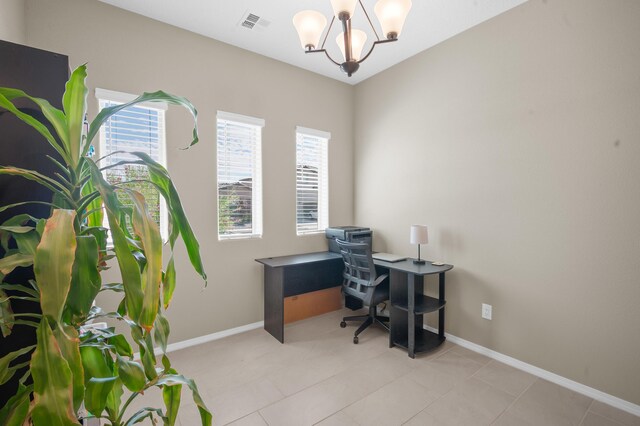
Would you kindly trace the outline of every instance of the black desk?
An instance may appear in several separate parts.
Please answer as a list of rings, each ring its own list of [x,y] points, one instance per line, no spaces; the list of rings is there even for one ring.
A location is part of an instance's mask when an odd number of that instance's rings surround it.
[[[284,342],[284,298],[342,285],[344,264],[340,254],[327,251],[321,252],[259,259],[255,260],[264,265],[264,328],[272,335],[282,343]]]
[[[374,259],[376,266],[389,270],[390,282],[390,347],[399,346],[407,349],[410,357],[414,358],[415,354],[433,349],[444,342],[445,307],[445,273],[454,267],[450,265],[435,266],[428,262],[424,265],[414,265],[412,259],[392,263]],[[341,255],[327,251],[321,252],[259,259],[255,260],[264,265],[264,328],[283,344],[284,341],[284,298],[341,285],[344,265]],[[424,295],[424,275],[439,274],[439,294],[437,299]],[[423,329],[423,315],[434,311],[439,311],[438,334]]]
[[[409,357],[414,358],[416,353],[429,351],[443,343],[446,338],[444,334],[445,318],[445,273],[454,267],[450,265],[434,266],[428,261],[423,265],[415,265],[412,259],[392,263],[373,259],[376,265],[389,269],[390,283],[390,332],[389,341],[390,347],[399,346],[407,349]],[[439,274],[439,293],[437,299],[424,295],[424,276]],[[434,333],[423,328],[423,315],[434,311],[439,311],[438,334]]]

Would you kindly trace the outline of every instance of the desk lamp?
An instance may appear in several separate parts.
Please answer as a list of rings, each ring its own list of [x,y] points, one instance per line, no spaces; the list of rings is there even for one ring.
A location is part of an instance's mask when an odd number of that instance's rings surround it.
[[[426,264],[425,260],[420,260],[420,244],[428,244],[428,230],[427,226],[423,225],[411,225],[410,232],[410,244],[418,244],[418,259],[413,261],[414,264]]]

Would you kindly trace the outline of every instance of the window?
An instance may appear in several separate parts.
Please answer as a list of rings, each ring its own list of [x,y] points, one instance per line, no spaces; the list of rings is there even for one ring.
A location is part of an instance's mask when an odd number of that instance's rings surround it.
[[[217,174],[218,196],[218,235],[220,240],[228,239],[262,237],[262,183],[261,160],[261,136],[264,120],[246,116],[218,111],[217,118]]]
[[[329,133],[297,126],[296,133],[296,225],[298,235],[321,232],[328,226],[328,142],[331,136]]]
[[[126,152],[143,152],[147,154],[153,159],[166,167],[166,159],[165,152],[166,148],[164,123],[167,104],[159,102],[138,104],[124,109],[113,115],[105,122],[100,131],[100,153],[102,157],[118,151],[124,151],[106,157],[101,163],[101,167],[112,165],[124,160],[137,159]],[[168,239],[168,221],[166,208],[164,200],[152,184],[143,182],[133,182],[125,186],[140,192],[145,196],[149,212],[159,226],[163,240]],[[146,167],[139,165],[121,165],[102,171],[108,183],[114,184],[134,180],[149,180],[149,175]],[[134,95],[100,89],[96,90],[100,111],[104,108],[125,103],[135,99]],[[125,205],[132,205],[132,200],[125,194],[119,191],[118,196],[121,203]]]

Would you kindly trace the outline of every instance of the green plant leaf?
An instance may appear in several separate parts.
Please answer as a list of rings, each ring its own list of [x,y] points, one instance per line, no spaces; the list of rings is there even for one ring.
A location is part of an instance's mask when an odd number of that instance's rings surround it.
[[[103,284],[101,291],[107,291],[120,292],[124,292],[124,288],[122,284],[120,283],[109,283],[107,284]]]
[[[97,189],[100,193],[106,209],[114,247],[125,291],[125,305],[130,318],[137,320],[141,315],[144,296],[141,278],[137,262],[129,247],[127,238],[120,224],[119,218],[122,211],[121,205],[112,186],[105,181],[97,167],[92,161],[86,163],[90,169],[94,183]]]
[[[39,294],[37,291],[25,286],[26,285],[14,284],[0,284],[0,289],[4,289],[5,290],[23,292],[21,293],[27,294],[35,298],[39,298]]]
[[[16,242],[19,252],[27,255],[35,256],[36,249],[38,244],[40,240],[38,232],[34,229],[27,233],[15,234],[13,236]]]
[[[118,357],[117,363],[119,376],[125,386],[132,392],[139,392],[143,390],[147,382],[143,367],[137,362],[128,360],[121,357]]]
[[[32,357],[31,370],[34,386],[34,404],[32,415],[34,426],[59,426],[78,425],[79,423],[73,408],[72,396],[73,392],[71,374],[67,361],[63,358],[58,344],[52,332],[46,317],[43,317],[37,332],[37,347]]]
[[[38,120],[27,114],[20,111],[10,100],[19,97],[27,97],[38,104],[46,118],[50,121],[58,133],[61,139],[65,140],[66,132],[66,126],[62,124],[64,119],[62,112],[54,108],[45,99],[34,98],[19,90],[6,88],[0,88],[0,106],[7,110],[40,133],[59,154],[68,162],[69,157],[65,150],[58,142],[48,128]]]
[[[122,334],[118,334],[113,336],[108,339],[110,345],[114,346],[115,350],[118,355],[123,356],[132,357],[133,353],[132,349],[129,343],[126,339]]]
[[[163,276],[163,306],[165,310],[168,309],[174,293],[176,285],[176,273],[173,254],[172,254],[169,261],[165,272]]]
[[[18,358],[28,353],[34,349],[36,345],[22,348],[13,352],[11,352],[0,358],[0,385],[2,385],[11,379],[14,375],[17,369],[19,369],[14,366],[10,366],[11,363]]]
[[[73,402],[74,412],[77,412],[84,398],[84,370],[81,359],[79,347],[80,341],[77,329],[70,325],[61,325],[52,331],[60,348],[62,355],[67,362],[72,375],[73,397]]]
[[[22,426],[26,420],[28,414],[30,402],[30,395],[33,390],[32,386],[27,387],[21,384],[20,384],[16,393],[11,397],[0,411],[0,424],[4,426]]]
[[[8,295],[0,288],[0,330],[5,338],[10,335],[13,327],[14,316],[10,301]]]
[[[124,387],[122,382],[119,377],[115,382],[111,391],[109,394],[105,408],[110,418],[114,419],[118,417],[120,409],[121,398],[124,393]]]
[[[94,377],[97,378],[105,378],[113,376],[113,371],[106,359],[104,352],[99,348],[92,346],[80,346],[80,352],[85,375],[85,384],[88,384],[89,379]]]
[[[103,219],[104,214],[102,208],[102,201],[99,196],[91,200],[87,205],[86,209],[91,212],[87,216],[87,227],[103,227]],[[97,192],[97,190],[91,179],[89,179],[82,188],[82,193],[83,197],[87,197]],[[92,161],[90,160],[83,160],[86,161]]]
[[[76,215],[75,211],[55,209],[51,217],[47,221],[41,241],[37,248],[34,263],[34,273],[40,289],[41,305],[43,314],[48,316],[51,320],[59,323],[71,284],[72,271],[77,243],[73,223]]]
[[[90,378],[86,386],[85,398],[84,401],[86,409],[94,416],[100,416],[104,410],[107,404],[107,400],[114,386],[118,376],[113,376],[111,377],[106,377],[102,378],[94,377]]]
[[[18,176],[35,182],[49,189],[56,194],[63,194],[67,197],[70,197],[70,191],[63,185],[55,180],[32,170],[29,170],[16,167],[4,166],[0,166],[0,175],[9,175]]]
[[[151,420],[152,424],[156,424],[156,422],[153,418],[153,414],[154,414],[163,420],[163,424],[167,424],[166,418],[160,409],[148,407],[145,407],[137,412],[130,418],[125,422],[125,426],[131,426],[135,424],[141,423],[143,421],[148,418]]]
[[[86,155],[89,146],[101,127],[107,119],[121,110],[139,103],[158,101],[165,102],[185,107],[190,112],[194,119],[193,138],[189,146],[192,146],[198,142],[197,117],[197,111],[193,105],[185,98],[172,95],[162,91],[158,91],[150,93],[146,92],[130,102],[103,109],[100,112],[91,123],[87,137],[87,142],[82,156]]]
[[[155,323],[154,330],[154,337],[156,342],[160,347],[163,353],[166,353],[167,349],[168,338],[170,331],[170,325],[168,320],[160,313],[158,313]]]
[[[12,272],[16,267],[27,267],[32,265],[34,261],[34,256],[27,254],[17,253],[0,259],[0,274],[5,276]]]
[[[6,231],[11,233],[18,234],[26,233],[31,231],[35,228],[27,226],[26,226],[0,226],[0,230],[2,231]]]
[[[204,403],[200,395],[196,384],[193,380],[177,374],[167,374],[158,379],[156,384],[159,386],[172,386],[180,384],[187,385],[192,392],[193,401],[198,408],[201,420],[203,426],[211,426],[212,422],[212,415]]]
[[[153,380],[157,377],[157,373],[155,368],[156,362],[155,354],[154,350],[153,343],[151,336],[148,332],[145,332],[143,339],[137,341],[141,344],[139,346],[141,359],[144,369],[146,375],[149,380]]]
[[[103,350],[96,346],[87,346],[85,342],[80,348],[80,352],[85,374],[85,384],[86,388],[85,401],[85,405],[90,412],[94,415],[100,415],[107,405],[113,410],[119,404],[118,387],[119,386],[114,363],[107,351]],[[88,393],[91,387],[91,394]]]
[[[133,202],[133,228],[135,233],[140,239],[145,256],[146,264],[143,271],[142,280],[142,287],[144,295],[142,309],[138,322],[145,330],[150,331],[153,326],[158,311],[158,307],[160,303],[160,286],[162,278],[162,240],[158,226],[149,212],[143,195],[136,191],[126,190]]]
[[[199,244],[194,234],[186,215],[177,191],[166,169],[145,153],[141,152],[130,152],[130,154],[139,158],[148,168],[151,181],[156,187],[167,203],[167,209],[169,213],[171,226],[171,234],[169,238],[169,242],[172,248],[178,236],[181,235],[184,242],[192,265],[196,272],[206,281],[206,275],[201,258]]]
[[[182,384],[175,384],[173,385],[164,385],[162,388],[162,393],[163,399],[166,409],[165,413],[167,420],[169,426],[174,426],[177,418],[179,407],[180,409],[181,398]],[[168,373],[173,374],[178,374],[175,370],[169,368]]]
[[[68,139],[68,149],[71,161],[71,166],[74,170],[78,165],[79,158],[84,155],[81,145],[82,137],[83,125],[87,107],[86,101],[88,90],[85,84],[85,80],[87,75],[86,68],[84,64],[75,69],[66,84],[65,91],[63,98],[63,107],[66,117],[69,138]]]
[[[93,303],[101,287],[101,279],[98,269],[99,254],[97,241],[93,235],[76,236],[77,246],[72,271],[71,287],[67,299],[66,304],[72,324],[79,324],[87,318]]]
[[[39,201],[25,201],[23,202],[16,203],[5,205],[0,207],[0,213],[12,208],[13,208],[30,204],[35,204],[46,205],[54,208],[58,208],[61,207],[49,202]]]

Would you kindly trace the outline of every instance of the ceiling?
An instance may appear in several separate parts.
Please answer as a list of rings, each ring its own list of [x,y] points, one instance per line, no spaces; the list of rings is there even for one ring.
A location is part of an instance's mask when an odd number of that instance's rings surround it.
[[[372,54],[352,77],[347,77],[321,53],[305,54],[301,46],[295,29],[292,24],[292,17],[301,10],[312,9],[322,12],[330,23],[332,12],[330,0],[103,0],[99,0],[112,5],[226,43],[350,84],[355,84],[451,37],[525,2],[527,0],[414,0],[398,42],[379,45]],[[367,44],[363,52],[367,51],[375,37],[361,9],[357,8],[353,18],[353,27],[368,32]],[[327,39],[325,46],[333,58],[342,58],[334,39],[341,31],[335,22]],[[361,0],[379,34],[381,30],[372,9],[377,0]],[[248,13],[261,17],[252,30],[241,25]]]

